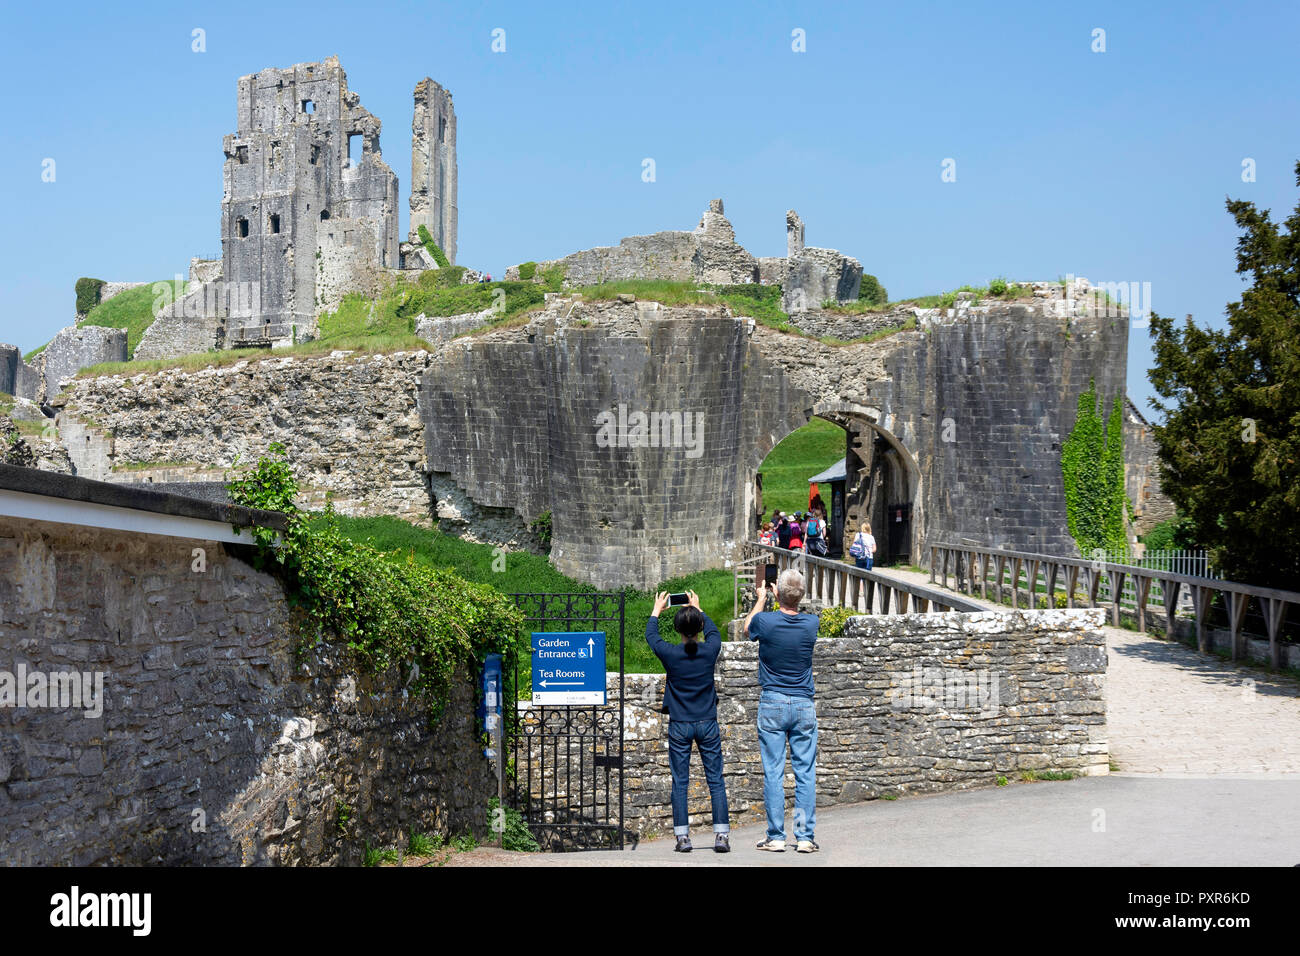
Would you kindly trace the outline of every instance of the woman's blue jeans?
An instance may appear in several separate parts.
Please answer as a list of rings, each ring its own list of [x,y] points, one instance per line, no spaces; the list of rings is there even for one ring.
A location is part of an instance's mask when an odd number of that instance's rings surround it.
[[[699,750],[711,796],[714,833],[729,833],[729,811],[724,781],[720,733],[716,719],[695,722],[670,720],[668,725],[669,759],[672,777],[672,793],[671,798],[675,836],[689,835],[689,819],[687,801],[690,756],[693,741]]]
[[[863,569],[871,570],[873,567],[873,557],[869,556],[868,557],[858,558],[855,559],[856,567]]]
[[[785,791],[784,784],[787,741],[795,780],[794,832],[796,840],[814,840],[815,816],[817,737],[817,718],[813,699],[765,690],[760,693],[757,725],[764,775],[764,797],[767,820],[767,840],[785,840]]]

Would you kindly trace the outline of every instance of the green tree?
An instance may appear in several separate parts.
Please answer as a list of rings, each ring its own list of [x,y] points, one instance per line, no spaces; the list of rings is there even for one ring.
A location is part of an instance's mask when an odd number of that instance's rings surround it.
[[[1090,556],[1095,549],[1122,550],[1127,546],[1122,427],[1122,399],[1116,395],[1109,418],[1103,422],[1102,411],[1094,383],[1090,382],[1089,388],[1079,395],[1075,425],[1062,448],[1062,476],[1067,509],[1068,529],[1083,555]]]
[[[1300,224],[1300,203],[1281,228],[1251,202],[1229,200],[1226,207],[1242,232],[1237,241],[1237,271],[1252,282],[1239,301],[1227,305],[1227,329],[1200,328],[1189,318],[1178,328],[1170,318],[1152,315],[1151,324],[1155,362],[1149,373],[1165,420],[1154,427],[1163,490],[1192,525],[1195,537],[1229,579],[1291,589],[1300,587]],[[1300,161],[1294,169],[1300,187]]]

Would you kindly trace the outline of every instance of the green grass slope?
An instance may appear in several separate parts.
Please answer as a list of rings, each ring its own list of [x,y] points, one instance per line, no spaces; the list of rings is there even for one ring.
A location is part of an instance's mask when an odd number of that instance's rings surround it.
[[[763,476],[763,504],[768,516],[776,509],[786,512],[806,510],[808,505],[809,479],[845,456],[846,446],[846,431],[825,419],[814,418],[806,425],[789,434],[770,452],[760,468]],[[823,502],[830,506],[829,487],[821,488],[823,495]]]
[[[595,589],[560,573],[544,557],[525,552],[511,552],[505,555],[505,569],[494,571],[495,554],[492,546],[468,542],[435,529],[425,529],[393,517],[350,518],[338,517],[343,534],[350,539],[392,554],[393,560],[413,561],[433,567],[450,569],[468,581],[487,584],[505,593],[571,592],[591,592]],[[733,573],[728,570],[708,570],[661,583],[657,588],[672,591],[694,590],[699,594],[702,608],[723,630],[733,611]],[[625,611],[626,668],[628,673],[663,673],[663,667],[644,641],[645,626],[653,606],[653,593],[627,589]],[[609,669],[618,669],[618,634],[602,626],[607,635],[607,658]],[[661,632],[667,641],[678,640],[670,625],[672,611],[661,616]]]
[[[88,325],[124,329],[127,333],[128,361],[132,358],[145,332],[152,324],[156,316],[155,309],[170,304],[184,295],[188,284],[186,280],[163,280],[157,283],[149,283],[129,289],[94,307],[81,325]],[[170,286],[169,294],[160,289],[155,292],[155,286]]]

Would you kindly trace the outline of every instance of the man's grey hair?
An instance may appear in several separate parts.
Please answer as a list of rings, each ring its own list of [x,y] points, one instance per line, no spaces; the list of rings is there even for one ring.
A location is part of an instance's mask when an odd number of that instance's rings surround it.
[[[778,577],[776,585],[779,602],[782,606],[793,609],[797,608],[805,593],[805,587],[803,575],[797,569],[789,568],[782,572]]]

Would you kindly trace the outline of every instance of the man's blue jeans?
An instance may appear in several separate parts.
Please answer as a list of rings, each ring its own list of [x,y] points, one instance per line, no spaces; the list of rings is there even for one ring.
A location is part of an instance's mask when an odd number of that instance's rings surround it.
[[[668,725],[669,759],[672,777],[672,804],[674,832],[678,836],[690,834],[687,798],[692,741],[696,744],[699,750],[711,796],[714,833],[729,833],[729,811],[724,781],[720,733],[716,719],[695,722],[670,720]]]
[[[767,840],[785,840],[785,792],[784,783],[787,740],[790,748],[790,759],[796,780],[794,826],[796,840],[813,840],[815,829],[815,771],[817,752],[817,720],[814,702],[811,698],[765,690],[760,693],[757,724],[764,774],[764,796],[767,819]]]

